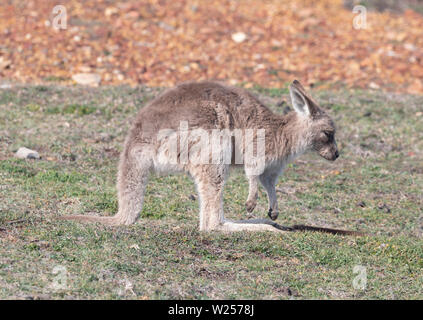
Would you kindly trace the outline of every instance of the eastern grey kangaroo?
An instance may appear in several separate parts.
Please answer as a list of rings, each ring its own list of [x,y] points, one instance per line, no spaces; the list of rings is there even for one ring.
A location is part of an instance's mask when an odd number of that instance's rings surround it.
[[[280,231],[271,220],[265,219],[253,220],[231,221],[224,218],[223,202],[223,191],[230,165],[241,165],[234,161],[234,153],[241,154],[249,184],[249,193],[245,208],[249,213],[255,209],[258,193],[258,181],[262,184],[267,193],[269,205],[268,216],[274,221],[278,216],[278,209],[275,187],[278,177],[288,163],[307,151],[315,151],[325,159],[333,161],[339,157],[335,136],[335,126],[328,114],[319,107],[296,79],[289,87],[293,107],[295,111],[284,115],[275,114],[253,95],[246,90],[213,82],[185,83],[166,91],[140,110],[125,141],[119,164],[117,183],[119,209],[116,215],[108,217],[76,215],[62,218],[83,221],[99,222],[109,225],[132,225],[138,218],[142,209],[145,189],[151,172],[186,172],[193,178],[199,195],[200,213],[200,231],[220,230],[225,231]],[[171,154],[169,148],[162,152],[163,140],[159,137],[168,132],[168,138],[182,136],[181,123],[193,130],[201,129],[203,133],[215,130],[224,130],[231,138],[218,149],[226,155],[230,154],[230,161],[183,161],[182,139],[170,145],[176,150],[176,154]],[[249,145],[242,140],[237,142],[232,133],[236,130],[253,130],[257,145],[263,143],[264,152],[261,170],[257,170],[258,161],[249,161],[242,157]],[[195,141],[190,141],[187,145],[188,152],[200,145]],[[265,133],[260,141],[258,130]],[[203,160],[211,160],[207,155]]]

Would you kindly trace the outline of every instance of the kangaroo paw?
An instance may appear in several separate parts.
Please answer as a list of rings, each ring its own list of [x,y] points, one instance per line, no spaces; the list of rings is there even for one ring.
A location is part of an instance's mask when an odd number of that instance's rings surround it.
[[[279,214],[277,211],[272,211],[274,210],[270,208],[268,212],[268,216],[271,218],[269,219],[276,220]]]
[[[245,204],[247,212],[251,213],[254,209],[255,208],[257,203],[255,202],[257,201],[249,200],[245,203]]]

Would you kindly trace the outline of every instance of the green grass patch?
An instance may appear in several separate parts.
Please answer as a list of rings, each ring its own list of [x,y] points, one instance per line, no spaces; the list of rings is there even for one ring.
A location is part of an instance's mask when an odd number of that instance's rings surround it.
[[[327,162],[315,154],[307,154],[288,166],[278,183],[279,223],[284,225],[303,224],[364,231],[368,237],[344,237],[318,233],[199,233],[198,199],[194,184],[186,175],[151,176],[138,224],[112,228],[100,225],[56,220],[59,215],[75,214],[114,215],[117,211],[116,178],[119,153],[134,114],[161,90],[149,88],[111,87],[89,88],[42,85],[18,87],[0,92],[0,298],[103,299],[414,299],[423,299],[423,171],[421,167],[423,145],[422,96],[386,94],[374,92],[342,90],[335,92],[314,90],[313,95],[333,117],[337,126],[337,141],[342,156],[335,162]],[[224,203],[226,217],[231,219],[262,218],[267,217],[267,196],[261,188],[257,206],[252,215],[246,212],[244,205],[248,192],[248,184],[242,170],[234,170],[225,186]],[[282,113],[281,101],[290,101],[287,88],[256,88],[252,90],[276,112]],[[21,145],[37,150],[43,159],[35,161],[15,159],[13,154]],[[367,283],[364,290],[353,287],[356,266],[366,271]],[[62,272],[66,279],[65,287],[55,288],[58,272]]]

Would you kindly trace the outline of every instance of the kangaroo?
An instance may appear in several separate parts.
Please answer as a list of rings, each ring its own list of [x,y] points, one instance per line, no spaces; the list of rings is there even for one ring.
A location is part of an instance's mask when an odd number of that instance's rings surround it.
[[[335,138],[335,128],[334,123],[327,113],[321,108],[306,91],[299,81],[295,80],[289,87],[290,95],[294,111],[284,115],[275,114],[252,94],[243,89],[214,82],[184,83],[164,92],[139,111],[125,141],[118,168],[117,188],[119,209],[116,215],[108,217],[76,215],[63,217],[72,220],[99,222],[109,225],[129,225],[134,223],[138,218],[142,209],[145,189],[151,172],[161,173],[182,172],[188,173],[194,180],[199,196],[200,216],[199,231],[266,231],[283,232],[284,228],[273,222],[279,215],[275,185],[285,166],[307,151],[314,151],[324,158],[333,161],[337,159],[339,154]],[[249,182],[249,194],[245,205],[248,212],[253,212],[257,202],[259,181],[265,189],[268,199],[268,215],[273,220],[265,219],[231,221],[224,218],[223,201],[223,190],[230,167],[243,165]],[[229,154],[230,161],[221,161],[209,162],[208,154],[202,161],[183,161],[182,142],[187,140],[180,139],[179,144],[175,140],[169,145],[178,151],[172,155],[168,146],[162,153],[163,142],[159,137],[163,132],[168,133],[167,138],[185,135],[188,126],[194,130],[201,130],[208,133],[213,130],[227,130],[230,138],[220,149],[225,160]],[[236,142],[231,132],[238,130],[252,130],[257,146],[257,153],[261,143],[265,151],[262,158],[250,160],[241,157],[253,143]],[[191,141],[187,146],[188,151],[201,144]],[[238,158],[245,161],[234,161],[234,154],[242,154]],[[260,138],[259,130],[263,133]],[[260,162],[261,169],[257,170]]]

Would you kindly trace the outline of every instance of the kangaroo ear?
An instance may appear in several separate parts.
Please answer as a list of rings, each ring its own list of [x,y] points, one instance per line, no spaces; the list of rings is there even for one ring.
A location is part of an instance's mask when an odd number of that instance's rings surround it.
[[[306,100],[304,96],[300,90],[299,90],[295,84],[295,80],[289,87],[290,94],[293,107],[297,113],[298,113],[305,116],[309,116],[310,114],[310,110]]]
[[[298,80],[294,80],[292,84],[289,87],[290,94],[293,106],[296,112],[304,116],[313,116],[315,115],[320,111],[317,105],[310,96],[306,93],[304,88]]]

